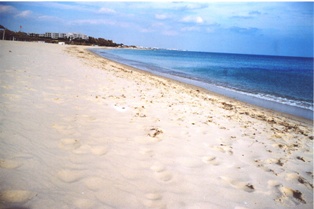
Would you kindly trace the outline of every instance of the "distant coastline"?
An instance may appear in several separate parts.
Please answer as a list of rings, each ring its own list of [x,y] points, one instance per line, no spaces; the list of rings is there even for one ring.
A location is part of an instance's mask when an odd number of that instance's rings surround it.
[[[16,32],[10,30],[1,25],[0,26],[0,39],[3,40],[21,41],[34,42],[54,43],[56,44],[60,42],[63,42],[64,44],[71,45],[87,45],[91,46],[95,45],[99,46],[116,47],[124,47],[124,45],[125,44],[118,44],[111,40],[110,40],[103,38],[96,38],[80,33],[64,33],[48,32],[40,34],[38,33],[28,33],[20,31]]]

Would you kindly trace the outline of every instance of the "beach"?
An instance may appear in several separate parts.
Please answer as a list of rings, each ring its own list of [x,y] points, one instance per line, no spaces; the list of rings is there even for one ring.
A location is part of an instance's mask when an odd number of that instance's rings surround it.
[[[313,121],[282,114],[257,107],[209,92],[203,89],[147,73],[100,57],[90,52],[87,46],[69,46],[52,44],[0,41],[0,120],[0,208],[42,209],[47,208],[169,208],[174,209],[189,208],[233,208],[237,209],[254,208],[313,208]]]

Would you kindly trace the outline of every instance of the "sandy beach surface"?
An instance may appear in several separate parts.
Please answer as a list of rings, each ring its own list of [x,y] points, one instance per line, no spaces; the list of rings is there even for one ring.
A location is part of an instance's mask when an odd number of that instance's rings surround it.
[[[87,51],[87,47],[65,46],[49,44],[0,41],[0,208],[7,209],[88,209],[117,208],[128,209],[151,208],[183,209],[192,208],[206,209],[225,208],[243,209],[248,208],[293,208],[308,209],[313,207],[313,122],[282,115],[207,92],[204,90],[145,73],[96,56]]]

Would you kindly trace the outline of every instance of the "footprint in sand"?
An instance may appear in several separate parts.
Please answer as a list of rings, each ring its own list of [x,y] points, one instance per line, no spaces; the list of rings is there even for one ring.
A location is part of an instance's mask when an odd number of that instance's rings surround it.
[[[151,170],[157,173],[160,172],[164,171],[165,170],[165,166],[160,163],[156,163],[150,167]]]
[[[276,164],[280,166],[282,166],[286,163],[281,159],[269,158],[270,159],[266,159],[265,162],[268,164]]]
[[[83,179],[83,174],[81,172],[73,170],[62,170],[57,173],[57,177],[62,181],[68,183],[76,182],[77,181],[81,179],[82,177]]]
[[[241,189],[242,190],[250,193],[255,191],[255,189],[253,185],[252,184],[240,181],[238,181],[234,179],[227,177],[222,176],[221,179],[228,184],[233,187],[237,189]]]
[[[50,100],[55,103],[60,104],[64,103],[64,100],[58,97],[56,97]]]
[[[106,146],[93,146],[95,147],[91,147],[91,150],[92,154],[100,156],[105,155],[108,151],[108,147]]]
[[[157,179],[163,182],[169,182],[173,179],[173,175],[168,171],[163,171],[159,172],[155,172],[155,174],[154,174]]]
[[[287,173],[285,179],[289,181],[297,179],[299,177],[298,173]]]
[[[168,171],[166,171],[165,166],[160,163],[156,163],[149,168],[153,171],[154,171],[154,176],[159,180],[163,182],[168,182],[172,180],[173,179],[173,175]]]
[[[301,203],[306,204],[306,202],[304,198],[303,199],[303,194],[298,190],[294,190],[290,188],[284,186],[278,182],[273,180],[269,180],[267,183],[268,185],[268,189],[272,192],[270,193],[274,193],[277,198],[274,200],[288,206],[293,206],[298,205]],[[288,179],[292,176],[289,177],[289,176],[285,178],[289,178]]]
[[[283,185],[279,185],[277,186],[276,186],[279,197],[276,199],[275,200],[282,203],[293,206],[295,205],[299,205],[301,203],[306,204],[306,202],[303,198],[302,193],[298,190],[294,190],[290,188],[282,186]]]
[[[158,136],[163,134],[163,131],[161,129],[157,128],[151,128],[149,131],[148,136],[153,137],[151,138],[155,138],[158,137]]]
[[[298,183],[302,184],[309,189],[313,189],[313,184],[312,184],[307,180],[301,176],[297,173],[290,173],[286,174],[286,175],[285,179],[289,181],[293,181],[297,183],[298,181]]]
[[[25,190],[5,190],[0,192],[0,199],[2,203],[24,203],[30,200],[35,196],[38,195],[34,192],[33,192]]]
[[[145,207],[150,208],[165,208],[165,204],[162,201],[162,195],[158,193],[154,192],[152,193],[147,193],[145,196],[145,198],[142,202]]]
[[[228,153],[230,155],[234,154],[233,153],[232,149],[233,149],[231,146],[223,144],[218,145],[220,146],[213,146],[213,149],[224,153]]]
[[[153,150],[152,150],[148,148],[144,148],[146,147],[142,148],[141,148],[139,152],[141,154],[147,157],[152,157],[154,154]]]
[[[147,193],[145,196],[146,199],[151,200],[158,200],[162,199],[162,198],[161,194],[157,193]]]
[[[82,155],[90,153],[91,147],[88,145],[82,145],[78,148],[73,150],[72,152],[75,154]]]
[[[23,164],[21,163],[13,160],[1,159],[0,160],[0,168],[11,169],[13,169],[21,166]]]
[[[81,145],[79,140],[70,138],[64,138],[66,139],[61,139],[59,145],[60,148],[66,150],[74,150],[80,147]]]
[[[204,163],[216,166],[219,165],[219,164],[216,159],[216,157],[212,156],[204,156],[202,159],[202,160]]]
[[[84,184],[89,190],[96,191],[100,189],[105,187],[104,182],[101,178],[97,177],[89,177],[91,178],[84,179],[83,182]]]

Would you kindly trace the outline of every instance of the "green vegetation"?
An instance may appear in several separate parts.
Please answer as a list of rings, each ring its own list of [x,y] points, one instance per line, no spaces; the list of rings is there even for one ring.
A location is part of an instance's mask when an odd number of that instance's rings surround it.
[[[72,45],[94,45],[103,46],[116,47],[120,47],[124,45],[115,43],[111,40],[103,39],[105,38],[100,38],[88,37],[88,39],[76,38],[61,38],[55,39],[48,37],[44,37],[34,33],[16,32],[10,30],[0,25],[0,40],[4,39],[3,38],[4,29],[5,29],[5,33],[4,40],[26,41],[32,42],[39,41],[40,41],[48,43],[52,43],[65,42],[65,44]]]

